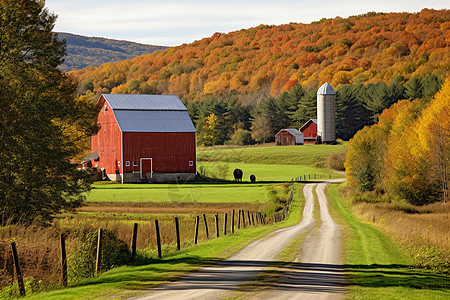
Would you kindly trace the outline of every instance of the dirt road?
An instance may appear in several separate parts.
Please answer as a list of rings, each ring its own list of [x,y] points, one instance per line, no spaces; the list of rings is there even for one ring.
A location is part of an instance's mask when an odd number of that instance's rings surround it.
[[[318,197],[320,210],[321,225],[318,231],[313,230],[315,222],[313,214],[314,205],[313,188],[316,184],[307,184],[303,190],[305,197],[305,205],[301,222],[291,227],[280,229],[250,244],[223,262],[194,272],[175,282],[163,285],[150,290],[149,293],[132,299],[216,299],[227,298],[234,295],[234,290],[244,283],[251,281],[272,262],[277,260],[278,255],[294,238],[303,233],[310,232],[302,247],[302,255],[296,259],[301,263],[293,262],[280,270],[282,274],[278,282],[263,292],[265,298],[297,299],[302,298],[334,299],[339,297],[343,290],[343,269],[339,262],[339,229],[330,216],[324,191],[325,184],[319,184],[316,192]],[[245,293],[244,298],[250,298],[263,296],[259,290]]]

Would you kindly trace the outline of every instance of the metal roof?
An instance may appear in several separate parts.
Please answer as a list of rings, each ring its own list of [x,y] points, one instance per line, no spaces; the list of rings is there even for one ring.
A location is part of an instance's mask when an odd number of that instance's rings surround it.
[[[113,110],[121,109],[120,110],[126,109],[131,110],[182,110],[186,111],[187,110],[179,98],[175,95],[154,95],[132,94],[102,94]]]
[[[310,119],[306,122],[305,123],[300,129],[300,131],[311,121],[315,123],[316,125],[317,123],[317,119]]]
[[[196,132],[195,128],[187,111],[179,111],[145,110],[113,110],[117,122],[121,131],[124,132]]]
[[[303,133],[296,129],[283,129],[276,134],[280,133],[279,132],[286,131],[290,133],[295,137],[296,143],[303,143]]]
[[[335,93],[335,92],[332,86],[326,82],[318,89],[317,94],[318,95],[334,95]]]

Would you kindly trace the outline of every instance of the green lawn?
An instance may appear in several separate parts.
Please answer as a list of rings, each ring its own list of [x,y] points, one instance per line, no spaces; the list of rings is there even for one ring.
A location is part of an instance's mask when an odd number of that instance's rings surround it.
[[[311,181],[314,177],[314,174],[326,176],[328,179],[330,174],[334,178],[342,177],[344,176],[329,170],[314,168],[309,166],[301,165],[277,165],[269,164],[245,163],[199,162],[198,167],[199,171],[202,166],[206,169],[206,175],[210,176],[214,174],[218,175],[218,170],[217,166],[225,164],[229,166],[229,170],[225,179],[229,180],[233,180],[233,170],[237,168],[241,169],[243,172],[243,181],[249,182],[251,173],[255,175],[257,180],[265,182],[270,181],[290,181],[294,178],[306,175],[306,180],[309,180],[311,174]]]
[[[349,206],[340,196],[338,190],[340,185],[334,184],[327,187],[327,193],[334,209],[338,212],[340,221],[344,231],[344,240],[343,244],[345,269],[348,273],[348,299],[450,299],[450,281],[448,277],[442,274],[435,274],[428,270],[412,266],[412,259],[403,254],[400,248],[386,236],[367,223],[360,221],[353,215]]]
[[[263,184],[223,184],[94,184],[94,188],[87,195],[87,202],[143,202],[147,201],[160,202],[166,201],[191,202],[266,202],[266,186]]]
[[[329,153],[342,153],[347,151],[347,141],[342,144],[334,145],[308,145],[286,146],[263,146],[231,147],[227,148],[224,146],[199,148],[197,152],[197,161],[241,162],[247,163],[249,162],[261,164],[296,165],[311,165],[322,166]]]

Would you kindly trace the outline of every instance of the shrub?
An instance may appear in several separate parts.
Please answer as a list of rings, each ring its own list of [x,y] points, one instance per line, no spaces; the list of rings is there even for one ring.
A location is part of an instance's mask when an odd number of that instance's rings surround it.
[[[328,168],[340,171],[345,171],[345,167],[344,165],[346,158],[347,153],[330,153],[327,158],[326,163],[326,167],[328,167]]]
[[[71,280],[75,281],[93,276],[95,271],[98,232],[90,232],[82,234],[80,238],[79,242],[69,256],[69,275]],[[117,266],[128,264],[130,261],[131,254],[127,244],[123,240],[118,239],[115,233],[109,230],[103,230],[101,271],[105,271]]]
[[[253,141],[251,133],[249,131],[242,129],[237,129],[231,137],[231,143],[235,145],[249,145],[253,144]]]

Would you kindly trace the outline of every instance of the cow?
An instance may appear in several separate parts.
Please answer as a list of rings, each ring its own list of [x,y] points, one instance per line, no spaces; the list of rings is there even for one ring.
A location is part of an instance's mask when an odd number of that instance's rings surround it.
[[[233,172],[234,177],[236,182],[242,182],[243,172],[241,169],[235,169]]]
[[[252,174],[251,176],[250,174],[250,179],[251,183],[255,183],[256,181],[256,176]]]

